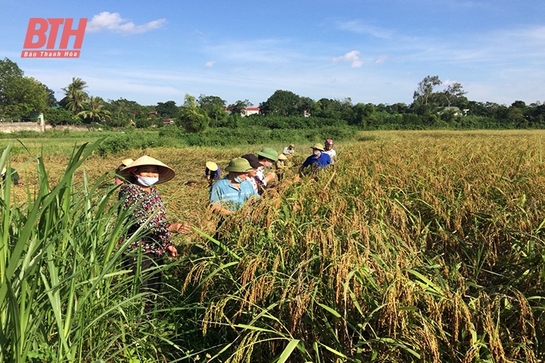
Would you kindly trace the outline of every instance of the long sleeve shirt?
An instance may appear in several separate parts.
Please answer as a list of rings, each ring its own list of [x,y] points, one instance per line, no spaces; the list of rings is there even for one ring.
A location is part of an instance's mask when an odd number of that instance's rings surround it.
[[[130,210],[133,214],[128,218],[133,218],[129,222],[128,236],[134,235],[140,227],[144,228],[141,232],[141,238],[130,245],[128,249],[142,248],[144,253],[152,253],[161,256],[166,252],[166,248],[174,244],[170,241],[172,236],[169,230],[170,224],[166,219],[166,208],[158,191],[152,187],[149,193],[137,184],[127,183],[120,187],[119,198],[122,203],[121,208],[125,210]]]

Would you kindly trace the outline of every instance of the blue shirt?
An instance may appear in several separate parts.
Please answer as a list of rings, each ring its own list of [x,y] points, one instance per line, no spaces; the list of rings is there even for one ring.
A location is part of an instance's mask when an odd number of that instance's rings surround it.
[[[205,176],[212,180],[218,180],[221,174],[221,171],[219,167],[218,167],[216,171],[211,171],[210,169],[206,168],[205,169]]]
[[[259,197],[259,194],[255,190],[250,182],[245,180],[240,184],[240,188],[236,189],[226,176],[225,178],[219,180],[212,185],[210,193],[210,205],[219,205],[233,211],[235,211],[243,207],[244,204],[250,197],[255,196]]]
[[[314,155],[309,156],[304,162],[302,166],[304,168],[308,166],[312,166],[313,169],[317,170],[326,168],[328,165],[332,163],[331,159],[329,155],[323,152],[322,151],[319,157],[317,157]]]

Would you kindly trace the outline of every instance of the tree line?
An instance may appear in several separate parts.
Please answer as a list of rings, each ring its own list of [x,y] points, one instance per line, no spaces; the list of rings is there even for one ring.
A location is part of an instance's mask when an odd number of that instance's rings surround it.
[[[400,102],[392,104],[353,103],[349,97],[341,100],[324,98],[317,100],[298,95],[288,90],[277,90],[266,100],[259,104],[260,114],[242,117],[251,103],[246,99],[229,104],[219,96],[207,95],[194,96],[186,95],[181,105],[172,100],[151,105],[144,105],[122,98],[115,100],[105,100],[98,96],[89,95],[85,81],[76,77],[63,90],[63,97],[58,101],[53,91],[41,82],[31,77],[26,77],[16,63],[6,58],[0,61],[0,121],[9,121],[27,118],[34,111],[42,111],[46,122],[52,125],[65,124],[118,128],[123,127],[148,128],[174,124],[187,133],[199,133],[216,128],[237,128],[254,125],[272,129],[309,129],[316,125],[337,127],[350,126],[363,130],[414,129],[493,129],[516,128],[545,128],[545,105],[538,101],[528,105],[522,101],[515,101],[510,106],[489,102],[470,101],[461,83],[444,84],[437,76],[427,76],[417,86],[410,104]]]

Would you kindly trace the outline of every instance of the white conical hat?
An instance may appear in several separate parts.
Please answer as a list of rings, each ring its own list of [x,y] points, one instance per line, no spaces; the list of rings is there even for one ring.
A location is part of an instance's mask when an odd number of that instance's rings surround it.
[[[126,158],[121,161],[121,165],[123,166],[127,166],[134,162],[135,161],[131,158]]]
[[[206,163],[206,167],[210,170],[212,171],[216,171],[218,169],[218,165],[214,162],[211,161],[207,161]]]
[[[158,167],[159,173],[159,180],[156,184],[164,183],[172,179],[175,175],[175,171],[167,165],[156,159],[146,155],[144,155],[125,167],[120,170],[120,174],[130,175],[137,167],[150,165]]]

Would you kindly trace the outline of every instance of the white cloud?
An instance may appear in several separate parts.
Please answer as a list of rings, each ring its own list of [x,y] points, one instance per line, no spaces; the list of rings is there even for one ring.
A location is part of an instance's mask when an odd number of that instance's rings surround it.
[[[392,30],[387,29],[378,27],[371,25],[355,20],[353,21],[349,21],[342,23],[338,25],[340,29],[356,33],[367,34],[378,38],[385,39],[391,38],[393,34]]]
[[[214,61],[209,61],[205,63],[205,67],[213,67],[215,63]]]
[[[376,64],[384,63],[387,59],[389,57],[385,55],[381,55],[381,56],[376,57],[373,62]]]
[[[102,12],[102,13],[93,16],[86,29],[89,32],[99,32],[103,30],[108,30],[121,33],[131,34],[142,33],[162,27],[166,24],[166,19],[159,19],[140,25],[136,25],[132,22],[122,18],[119,13]]]
[[[453,80],[449,79],[445,79],[447,80],[442,81],[442,85],[447,86],[452,85],[456,83],[460,83],[460,82]]]
[[[346,61],[350,62],[352,68],[358,68],[362,66],[363,64],[363,60],[361,60],[360,53],[359,51],[354,50],[347,53],[342,56],[333,58],[332,61],[335,62],[339,62]]]
[[[229,41],[210,47],[206,48],[206,51],[211,54],[211,57],[216,57],[240,64],[284,64],[289,61],[299,57],[299,53],[291,48],[289,48],[290,44],[290,40],[286,39],[257,39],[259,40],[239,41]]]

